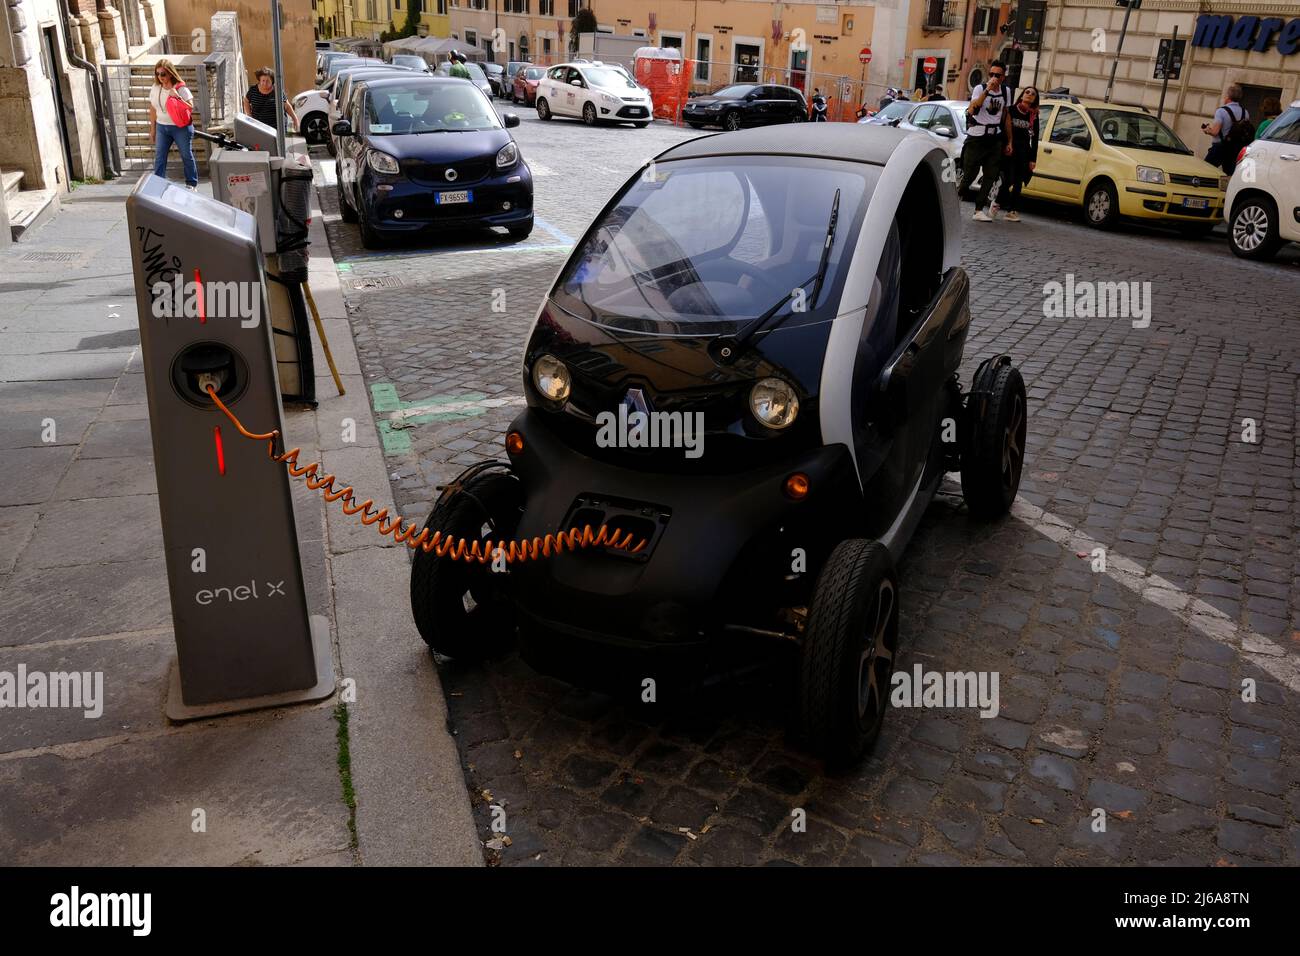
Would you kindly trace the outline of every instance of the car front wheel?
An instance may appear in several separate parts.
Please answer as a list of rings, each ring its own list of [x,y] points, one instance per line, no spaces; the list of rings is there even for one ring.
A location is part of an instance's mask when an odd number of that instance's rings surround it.
[[[893,668],[899,642],[899,610],[897,577],[886,546],[866,539],[847,539],[835,547],[818,577],[803,643],[799,693],[800,719],[808,744],[834,768],[845,769],[860,760],[878,738],[887,709]]]
[[[589,102],[583,105],[582,115],[583,121],[587,126],[594,126],[597,122],[597,113],[594,104]]]
[[[723,123],[724,128],[729,131],[735,131],[741,129],[741,121],[739,111],[732,111],[725,116]]]
[[[1101,229],[1109,229],[1115,225],[1119,217],[1119,202],[1114,187],[1109,181],[1101,180],[1090,185],[1086,194],[1084,203],[1085,215],[1089,225]]]
[[[1256,195],[1238,201],[1232,212],[1228,228],[1229,243],[1233,253],[1239,257],[1252,260],[1264,260],[1272,258],[1281,246],[1276,207],[1267,197]]]

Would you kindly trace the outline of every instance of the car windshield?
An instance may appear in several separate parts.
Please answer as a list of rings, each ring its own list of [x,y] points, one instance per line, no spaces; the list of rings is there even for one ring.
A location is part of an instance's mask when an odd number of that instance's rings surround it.
[[[698,334],[718,334],[763,314],[796,288],[808,283],[818,269],[836,191],[840,191],[839,219],[821,299],[787,319],[786,326],[834,316],[820,308],[838,297],[836,282],[855,247],[858,212],[877,168],[853,163],[760,156],[733,156],[657,163],[632,182],[575,253],[558,281],[557,294],[572,298],[573,312],[592,311],[603,324],[639,331],[683,330]]]
[[[392,58],[392,63],[397,66],[414,67],[422,69],[426,66],[425,62],[421,57],[413,55],[399,55]]]
[[[626,75],[619,71],[608,67],[588,67],[583,70],[583,74],[591,86],[619,90],[631,88],[635,89],[635,85],[630,81]]]
[[[478,90],[459,84],[431,84],[415,86],[389,86],[371,90],[367,97],[365,134],[372,136],[397,135],[462,130],[480,130],[497,128],[499,124],[494,110]]]
[[[716,97],[726,99],[742,99],[756,88],[751,85],[740,84],[723,88],[712,94]]]
[[[1138,148],[1190,155],[1192,151],[1184,144],[1171,129],[1158,119],[1148,114],[1132,111],[1090,107],[1087,111],[1102,141],[1110,146]]]
[[[900,119],[917,105],[913,102],[901,100],[895,100],[876,113],[873,118],[879,120],[887,120]]]

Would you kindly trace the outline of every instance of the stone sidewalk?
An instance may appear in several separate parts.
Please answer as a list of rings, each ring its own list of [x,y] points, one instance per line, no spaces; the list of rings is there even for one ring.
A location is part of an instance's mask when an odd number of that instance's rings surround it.
[[[356,681],[356,701],[347,706],[351,780],[355,790],[355,823],[340,780],[339,696],[314,704],[175,725],[163,716],[168,668],[174,653],[124,202],[136,180],[79,188],[65,200],[61,215],[0,255],[0,664],[0,673],[71,671],[103,673],[102,714],[87,718],[80,709],[0,709],[0,858],[11,863],[69,865],[200,864],[481,864],[482,858],[436,672],[411,623],[406,593],[407,555],[296,484],[294,493],[310,611],[330,616],[336,675]],[[382,504],[393,504],[334,267],[318,213],[313,224],[312,285],[348,394],[338,397],[317,342],[318,409],[286,408],[287,441]],[[356,441],[344,442],[343,419],[356,422]]]

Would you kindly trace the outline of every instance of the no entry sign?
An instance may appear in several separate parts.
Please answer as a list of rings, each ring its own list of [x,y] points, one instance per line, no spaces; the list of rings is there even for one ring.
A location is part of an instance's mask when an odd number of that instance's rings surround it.
[[[923,62],[922,67],[925,74],[930,75],[936,72],[938,64],[936,58],[932,57],[926,57]]]
[[[866,64],[870,62],[872,57],[872,50],[868,47],[864,47],[859,54],[860,63]]]

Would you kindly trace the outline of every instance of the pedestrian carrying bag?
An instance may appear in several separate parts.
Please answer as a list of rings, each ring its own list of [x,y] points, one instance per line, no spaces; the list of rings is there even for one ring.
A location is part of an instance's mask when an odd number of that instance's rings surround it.
[[[193,106],[177,94],[177,90],[185,85],[179,82],[169,93],[166,105],[168,115],[174,124],[179,127],[189,126],[192,122]]]
[[[1241,113],[1240,117],[1234,117],[1232,125],[1222,140],[1231,147],[1234,156],[1242,148],[1251,144],[1255,138],[1254,124],[1250,122],[1249,114],[1243,106],[1237,104]],[[1225,107],[1228,113],[1233,114],[1229,108]]]

